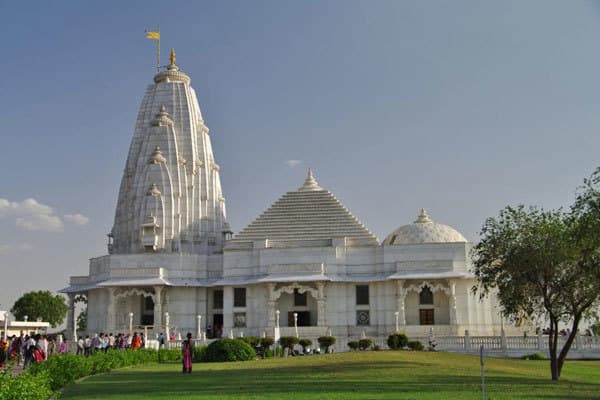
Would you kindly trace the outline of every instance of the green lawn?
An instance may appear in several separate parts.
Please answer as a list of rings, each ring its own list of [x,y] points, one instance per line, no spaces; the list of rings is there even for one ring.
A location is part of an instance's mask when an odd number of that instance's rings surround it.
[[[328,355],[273,359],[236,363],[197,363],[191,375],[182,375],[179,364],[155,364],[118,370],[107,374],[91,377],[66,387],[63,399],[281,399],[481,399],[481,382],[479,357],[446,353],[380,351],[368,352],[339,353]],[[561,381],[555,383],[549,379],[549,361],[531,361],[488,358],[486,367],[487,399],[600,399],[600,361],[568,361],[563,370]]]

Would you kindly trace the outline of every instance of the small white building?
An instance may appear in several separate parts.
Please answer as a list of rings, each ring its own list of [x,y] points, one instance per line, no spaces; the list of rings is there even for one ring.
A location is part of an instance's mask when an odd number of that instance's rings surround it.
[[[319,185],[311,172],[299,189],[286,193],[253,222],[233,237],[227,222],[217,163],[214,158],[209,135],[189,76],[180,71],[172,53],[171,64],[155,76],[142,101],[120,188],[113,229],[109,235],[108,254],[90,260],[89,275],[71,277],[70,286],[64,289],[71,301],[67,331],[72,333],[77,295],[87,296],[89,332],[128,332],[130,324],[156,326],[155,332],[163,331],[167,312],[171,328],[182,333],[204,331],[210,336],[273,334],[278,322],[281,327],[281,335],[294,334],[294,314],[300,337],[315,337],[329,333],[339,337],[382,336],[400,330],[414,336],[428,334],[432,326],[439,335],[462,335],[468,329],[473,336],[499,334],[501,321],[495,298],[480,300],[470,292],[475,282],[470,270],[469,252],[472,246],[456,229],[434,222],[423,209],[414,222],[400,227],[380,242],[334,195]]]
[[[41,321],[31,321],[27,320],[19,321],[10,319],[8,311],[0,311],[0,331],[1,329],[0,337],[4,339],[5,335],[9,337],[13,335],[19,336],[22,331],[25,334],[30,334],[31,332],[40,333],[46,333],[50,326],[50,323]]]

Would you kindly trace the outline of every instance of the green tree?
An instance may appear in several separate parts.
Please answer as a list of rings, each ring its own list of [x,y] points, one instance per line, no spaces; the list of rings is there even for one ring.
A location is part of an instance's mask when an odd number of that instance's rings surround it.
[[[590,326],[590,329],[595,336],[600,336],[600,321],[598,321],[596,322]]]
[[[597,254],[600,249],[600,241],[593,242],[580,236],[586,232],[583,226],[582,214],[576,211],[574,206],[568,214],[562,211],[547,211],[533,207],[505,207],[496,218],[488,218],[481,231],[481,240],[473,250],[474,272],[479,284],[472,289],[483,297],[491,292],[497,294],[505,315],[517,321],[536,319],[547,320],[549,324],[549,348],[552,380],[559,380],[564,361],[577,333],[580,322],[598,299],[600,293],[599,264],[592,265],[591,257],[585,254],[584,247],[589,245]],[[559,349],[558,335],[560,322],[570,325],[570,332],[563,346]]]
[[[10,311],[14,315],[16,319],[21,320],[27,315],[31,321],[40,318],[44,321],[49,322],[53,328],[62,323],[68,310],[68,307],[63,297],[59,295],[54,295],[49,291],[33,291],[25,294],[16,301]]]

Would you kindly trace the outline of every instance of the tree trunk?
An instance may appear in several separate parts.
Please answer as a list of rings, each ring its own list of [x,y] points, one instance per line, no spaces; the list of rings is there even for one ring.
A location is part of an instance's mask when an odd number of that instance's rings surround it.
[[[561,372],[564,362],[574,340],[577,334],[579,322],[580,322],[580,315],[576,315],[573,322],[572,329],[569,335],[565,344],[561,350],[557,360],[557,365],[558,377],[560,377]]]
[[[560,375],[557,361],[558,329],[558,319],[551,315],[550,316],[550,321],[549,344],[550,366],[552,380],[558,380]]]

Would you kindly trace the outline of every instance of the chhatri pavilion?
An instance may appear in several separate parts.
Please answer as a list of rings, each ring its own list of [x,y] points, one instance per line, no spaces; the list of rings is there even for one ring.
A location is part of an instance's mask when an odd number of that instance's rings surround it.
[[[278,325],[282,336],[294,334],[296,324],[300,337],[314,338],[329,333],[337,337],[384,336],[398,330],[417,336],[428,334],[432,327],[439,335],[463,335],[467,329],[472,335],[496,335],[500,333],[500,310],[495,298],[480,299],[470,292],[474,282],[469,254],[472,245],[457,230],[433,220],[423,209],[413,222],[400,226],[381,242],[329,191],[319,184],[310,169],[305,181],[289,185],[297,188],[284,194],[245,228],[234,236],[227,221],[218,165],[213,154],[209,130],[204,121],[190,77],[179,69],[172,51],[170,66],[155,75],[142,100],[121,183],[107,254],[91,259],[87,276],[71,276],[69,286],[61,291],[69,295],[71,305],[67,331],[72,332],[75,319],[75,301],[87,298],[88,332],[128,332],[130,325],[154,327],[154,333],[163,332],[166,324],[178,332],[205,332],[208,337],[274,334]]]

